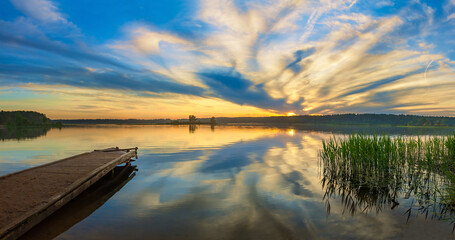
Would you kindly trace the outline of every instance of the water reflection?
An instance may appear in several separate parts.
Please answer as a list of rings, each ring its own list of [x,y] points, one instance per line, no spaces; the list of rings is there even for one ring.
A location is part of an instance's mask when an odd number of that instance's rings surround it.
[[[194,133],[198,127],[197,125],[193,124],[189,124],[188,127],[189,129],[189,133]]]
[[[136,166],[128,165],[115,167],[113,172],[105,176],[66,205],[54,213],[44,221],[37,225],[20,238],[23,240],[29,239],[38,240],[53,239],[76,224],[89,216],[101,206],[123,187],[135,176]]]
[[[36,164],[44,159],[59,159],[53,153],[64,155],[106,146],[139,146],[139,160],[135,162],[140,170],[132,180],[92,214],[58,236],[57,239],[401,239],[417,237],[421,239],[452,239],[451,226],[443,221],[427,220],[421,217],[412,217],[406,225],[405,205],[415,199],[413,194],[406,200],[402,200],[400,195],[396,199],[401,204],[392,209],[386,206],[377,215],[375,211],[357,211],[355,215],[343,214],[346,205],[340,201],[342,197],[337,187],[341,182],[334,183],[330,197],[330,215],[327,216],[325,201],[321,201],[326,193],[328,182],[322,187],[321,181],[323,174],[318,155],[322,139],[332,136],[332,132],[303,131],[296,128],[235,127],[217,126],[214,132],[209,125],[201,125],[195,132],[190,133],[188,126],[128,126],[64,129],[60,131],[51,131],[43,138],[0,146],[0,166],[10,166],[2,163]],[[367,195],[367,190],[352,194]],[[17,158],[20,151],[26,158]]]
[[[454,133],[455,129],[452,127],[444,127],[424,126],[420,127],[400,126],[374,125],[351,125],[323,124],[319,125],[303,124],[296,124],[291,126],[294,129],[304,131],[309,131],[328,132],[338,134],[351,134],[356,133],[373,134],[384,133],[392,135],[439,135],[443,134]],[[277,127],[287,128],[290,126],[278,126]]]
[[[0,125],[0,138],[2,141],[15,139],[13,140],[21,140],[32,139],[37,138],[41,136],[45,136],[47,132],[52,128],[50,127],[1,127]]]
[[[141,126],[133,125],[129,126],[109,125],[90,125],[92,126],[68,127],[60,129],[50,129],[44,137],[34,139],[31,141],[9,141],[1,142],[0,147],[0,175],[3,175],[60,159],[95,149],[101,149],[113,146],[138,146],[141,150],[141,154],[156,153],[165,153],[173,159],[178,159],[179,156],[172,156],[172,154],[182,155],[189,150],[196,150],[200,151],[223,147],[234,142],[254,140],[259,137],[280,132],[276,129],[265,128],[235,127],[217,127],[221,132],[218,134],[214,132],[207,126],[201,126],[195,134],[188,134],[188,126]]]
[[[431,155],[429,150],[425,152],[421,149],[430,149],[435,144],[439,144],[440,140],[426,141],[398,138],[393,142],[397,147],[395,151],[378,150],[382,147],[393,150],[390,138],[380,138],[375,142],[370,138],[356,137],[352,136],[347,142],[333,140],[325,142],[320,152],[321,164],[323,169],[321,182],[324,192],[323,200],[325,201],[328,213],[330,213],[330,199],[335,196],[340,198],[343,209],[343,213],[348,212],[352,215],[373,211],[380,213],[384,207],[389,207],[393,210],[402,203],[409,209],[405,213],[409,219],[413,211],[432,218],[448,220],[449,219],[455,220],[454,215],[455,211],[453,197],[450,193],[453,182],[452,174],[444,163],[436,161],[438,154]]]
[[[295,129],[288,129],[286,132],[288,135],[293,136],[295,135]]]
[[[330,214],[331,205],[330,200],[338,197],[343,207],[343,215],[346,211],[352,215],[360,213],[367,213],[371,211],[378,213],[385,208],[395,209],[400,203],[404,205],[403,208],[409,209],[405,212],[408,221],[413,212],[424,215],[426,217],[436,218],[441,220],[452,219],[454,214],[452,206],[440,201],[443,187],[447,184],[447,180],[437,174],[423,173],[415,173],[399,175],[389,175],[385,178],[381,177],[375,180],[378,184],[369,184],[359,181],[362,176],[355,176],[347,177],[334,174],[330,168],[325,165],[322,181],[322,186],[324,190],[324,194],[323,199],[325,202],[328,214]]]

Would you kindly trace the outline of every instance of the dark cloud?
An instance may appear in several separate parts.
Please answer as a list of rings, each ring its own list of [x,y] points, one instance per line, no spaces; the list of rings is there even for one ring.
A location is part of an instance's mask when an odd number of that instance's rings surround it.
[[[428,103],[423,100],[410,103],[401,103],[399,104],[395,103],[399,97],[405,96],[408,91],[421,88],[422,87],[417,87],[413,88],[389,91],[377,92],[367,97],[366,100],[361,103],[353,104],[346,103],[342,104],[338,104],[335,106],[329,104],[323,105],[317,108],[311,110],[311,112],[317,113],[327,111],[334,111],[340,113],[351,113],[355,112],[370,113],[398,114],[404,113],[402,110],[397,110],[397,108],[412,107],[417,107],[420,109],[425,106],[432,105],[431,103]]]
[[[218,69],[207,72],[198,73],[200,79],[208,86],[215,96],[242,105],[246,104],[266,109],[272,109],[282,111],[300,109],[303,99],[292,104],[287,104],[285,99],[273,99],[264,89],[264,84],[259,84],[255,85],[254,83],[244,77],[239,73],[233,69]]]
[[[87,109],[95,109],[99,108],[99,106],[91,105],[79,105],[74,108],[79,109],[84,109],[82,110]]]
[[[192,95],[204,97],[209,96],[217,97],[237,104],[244,105],[244,104],[266,109],[271,109],[279,111],[293,110],[297,110],[301,108],[302,100],[292,104],[287,104],[285,99],[273,99],[264,89],[263,84],[255,85],[233,69],[229,70],[224,69],[217,71],[207,72],[197,74],[201,79],[209,88],[205,89],[200,87],[178,83],[164,75],[149,71],[145,71],[128,74],[112,70],[100,70],[92,71],[82,67],[28,65],[10,64],[4,64],[0,63],[0,82],[4,85],[12,85],[26,83],[49,84],[60,84],[86,88],[102,89],[131,90],[143,93],[147,92],[156,93],[174,93]]]
[[[352,112],[375,113],[402,113],[402,110],[394,110],[397,108],[426,105],[422,102],[409,104],[394,104],[396,97],[403,96],[403,92],[395,91],[388,91],[384,92],[378,92],[368,96],[368,100],[359,104],[351,104],[347,103],[334,106],[331,104],[325,104],[317,108],[312,109],[310,113],[319,113],[328,111],[341,113]],[[329,103],[339,99],[352,95],[367,92],[378,88],[382,86],[416,74],[422,74],[425,72],[425,68],[420,68],[405,74],[397,75],[369,83],[358,85],[355,89],[335,97],[327,101]],[[323,90],[325,95],[333,89],[328,85],[319,90],[321,94]],[[406,90],[411,90],[414,88],[409,88]]]
[[[169,92],[174,93],[196,95],[201,96],[206,91],[203,88],[194,86],[181,84],[174,81],[163,75],[151,71],[133,75],[125,74],[114,71],[90,71],[86,69],[74,67],[56,68],[33,66],[25,66],[0,64],[0,81],[4,83],[14,84],[21,83],[56,84],[61,84],[79,87],[102,89],[130,90],[139,91],[161,93]]]
[[[69,46],[60,42],[53,41],[42,39],[29,39],[23,36],[18,36],[11,34],[5,32],[0,29],[0,43],[9,45],[15,47],[20,47],[31,48],[39,50],[44,51],[77,61],[82,62],[94,62],[103,64],[108,65],[126,70],[134,70],[134,69],[109,57],[97,54],[91,53],[87,51],[81,49],[77,46]]]
[[[310,48],[303,50],[299,50],[295,52],[294,53],[295,60],[286,66],[286,69],[290,69],[296,73],[300,72],[302,67],[297,64],[303,60],[303,59],[308,57],[315,53],[316,51],[317,50],[313,47],[314,48]]]
[[[366,84],[360,85],[360,88],[354,90],[341,95],[335,98],[340,98],[355,94],[366,92],[373,89],[377,88],[383,85],[391,83],[410,76],[417,74],[421,74],[425,72],[425,68],[421,68],[419,69],[405,74],[399,75],[398,75],[386,78]]]
[[[341,113],[365,113],[386,114],[402,114],[403,112],[402,110],[398,110],[395,108],[412,107],[426,105],[421,103],[409,104],[386,104],[376,103],[372,104],[366,103],[362,103],[358,104],[351,105],[345,104],[339,104],[335,106],[331,105],[324,105],[320,107],[311,110],[310,113],[334,113],[332,112]]]

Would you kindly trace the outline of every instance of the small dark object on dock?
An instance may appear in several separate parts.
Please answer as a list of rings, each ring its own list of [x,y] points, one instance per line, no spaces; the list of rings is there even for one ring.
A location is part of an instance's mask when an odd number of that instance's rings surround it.
[[[395,208],[399,205],[399,202],[398,202],[393,199],[391,201],[393,205],[392,205],[391,209],[393,210]]]

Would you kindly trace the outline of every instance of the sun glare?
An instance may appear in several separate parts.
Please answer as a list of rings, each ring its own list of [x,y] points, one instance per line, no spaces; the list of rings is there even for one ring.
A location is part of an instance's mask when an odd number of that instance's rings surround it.
[[[289,129],[285,132],[290,136],[294,136],[295,134],[295,130],[293,129]]]
[[[295,116],[297,115],[293,112],[289,112],[288,111],[287,116]]]

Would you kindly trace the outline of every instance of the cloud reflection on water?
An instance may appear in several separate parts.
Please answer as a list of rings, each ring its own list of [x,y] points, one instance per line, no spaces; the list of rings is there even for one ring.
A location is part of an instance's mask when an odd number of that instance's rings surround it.
[[[28,148],[51,152],[56,148],[54,144],[59,143],[63,148],[58,151],[64,153],[100,147],[104,145],[139,146],[138,175],[94,213],[58,237],[66,239],[139,239],[149,238],[158,239],[400,239],[410,237],[451,239],[451,225],[414,216],[407,225],[404,209],[399,207],[393,211],[386,207],[380,212],[359,213],[353,216],[343,213],[343,205],[336,198],[331,201],[331,210],[328,216],[324,205],[318,156],[322,139],[330,137],[331,133],[295,130],[294,135],[283,129],[220,127],[213,131],[207,126],[201,126],[193,133],[189,133],[187,127],[157,126],[137,126],[131,127],[68,128],[58,132],[51,130],[45,138],[12,144],[15,152],[24,151]],[[5,151],[6,146],[0,149],[0,159],[11,154]],[[31,159],[37,153],[30,153]]]

